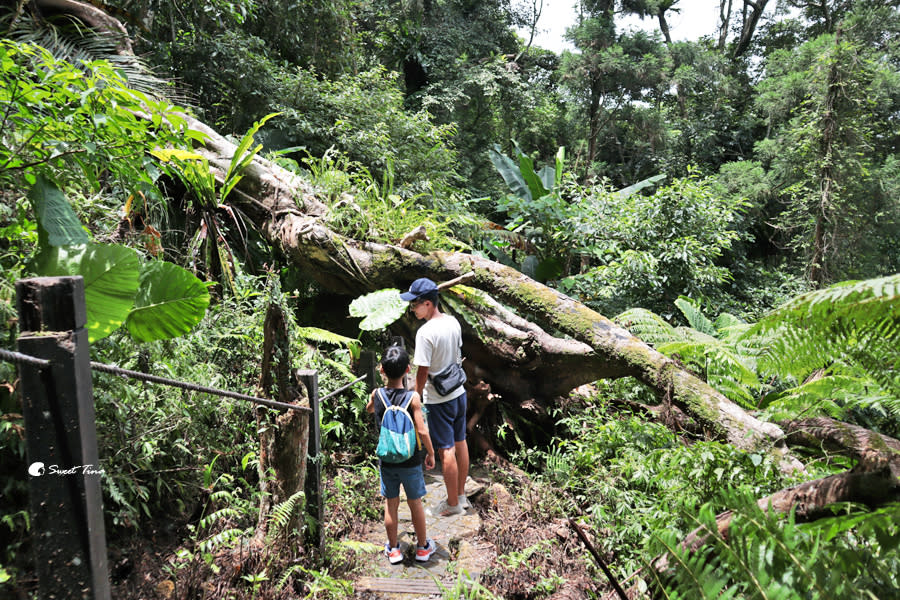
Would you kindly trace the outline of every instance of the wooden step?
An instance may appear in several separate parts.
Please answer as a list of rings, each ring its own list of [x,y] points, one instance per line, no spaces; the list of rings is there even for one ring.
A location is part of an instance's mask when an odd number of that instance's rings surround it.
[[[356,591],[367,591],[387,593],[403,593],[425,595],[442,595],[442,590],[432,579],[414,578],[396,578],[362,577],[355,584]]]

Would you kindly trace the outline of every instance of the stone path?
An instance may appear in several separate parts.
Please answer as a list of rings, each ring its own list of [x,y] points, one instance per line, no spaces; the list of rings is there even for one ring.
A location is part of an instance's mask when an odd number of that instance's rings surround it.
[[[399,541],[405,556],[403,563],[391,565],[381,551],[366,558],[369,563],[362,571],[369,574],[355,582],[356,593],[368,592],[368,598],[409,600],[441,598],[443,590],[453,588],[461,583],[478,580],[482,571],[493,561],[494,549],[490,544],[480,544],[474,539],[481,526],[481,520],[475,508],[468,509],[464,514],[447,517],[426,516],[427,535],[436,541],[438,549],[429,562],[422,563],[414,560],[415,537],[408,506],[401,490],[401,501],[399,511]],[[432,470],[425,473],[426,486],[425,507],[432,507],[447,496],[440,470]],[[386,538],[383,523],[376,523],[366,533],[364,541],[384,547]],[[466,485],[466,494],[472,499],[486,486],[470,475]]]

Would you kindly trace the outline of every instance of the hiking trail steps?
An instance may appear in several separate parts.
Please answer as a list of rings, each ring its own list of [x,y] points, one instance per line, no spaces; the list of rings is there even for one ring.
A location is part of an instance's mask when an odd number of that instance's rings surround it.
[[[417,562],[414,558],[416,540],[405,495],[402,490],[399,511],[399,542],[404,555],[404,562],[394,565],[390,564],[382,551],[360,556],[362,573],[367,574],[354,581],[355,597],[362,598],[393,600],[428,600],[442,598],[444,590],[453,589],[460,582],[478,581],[482,572],[493,562],[497,552],[492,544],[480,542],[475,538],[482,525],[480,517],[474,507],[466,510],[464,514],[444,517],[426,515],[427,535],[435,541],[438,550],[428,562]],[[426,495],[423,499],[426,509],[434,506],[447,496],[439,468],[425,472]],[[366,530],[363,541],[374,544],[383,550],[386,539],[383,521],[377,521]],[[484,490],[486,486],[483,480],[477,479],[470,474],[465,486],[466,495],[471,498]]]

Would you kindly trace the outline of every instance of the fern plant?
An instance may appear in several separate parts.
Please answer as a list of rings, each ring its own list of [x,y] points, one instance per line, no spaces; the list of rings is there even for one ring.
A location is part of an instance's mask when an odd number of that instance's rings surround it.
[[[301,489],[290,496],[290,497],[273,507],[268,518],[269,522],[268,539],[272,540],[280,535],[286,535],[291,532],[287,530],[292,521],[297,509],[302,505],[304,497],[304,493]]]
[[[900,418],[900,273],[891,276],[861,281],[850,281],[801,295],[768,314],[742,334],[742,340],[767,340],[757,360],[760,373],[794,380],[798,384],[767,399],[768,411],[776,417],[804,414],[828,413],[841,419],[866,414],[895,420]]]
[[[782,515],[762,510],[752,497],[734,494],[730,502],[736,509],[726,537],[718,533],[715,522],[716,510],[710,505],[705,505],[693,520],[700,533],[707,537],[707,544],[695,551],[683,547],[676,532],[657,533],[656,540],[667,554],[671,568],[663,577],[652,569],[665,598],[716,599],[728,598],[786,600],[801,598],[820,600],[835,598],[897,598],[899,558],[897,554],[900,505],[896,504],[871,512],[848,506],[839,507],[834,517],[807,524],[798,523],[792,514]]]
[[[643,309],[632,309],[617,316],[615,320],[668,356],[676,356],[696,370],[714,387],[745,408],[766,408],[768,418],[777,419],[824,414],[841,419],[871,421],[864,425],[896,424],[900,416],[900,274],[870,280],[843,282],[829,288],[803,294],[767,314],[756,324],[748,324],[729,314],[723,314],[712,322],[689,300],[683,297],[675,302],[690,326],[675,327],[653,312]]]
[[[733,401],[747,408],[753,408],[755,393],[763,387],[756,373],[756,351],[753,344],[742,338],[744,333],[750,326],[732,314],[722,313],[713,321],[706,317],[696,305],[685,297],[681,297],[675,302],[689,326],[674,327],[658,315],[646,309],[634,308],[618,315],[615,320],[668,356],[676,356],[693,368],[713,386]]]

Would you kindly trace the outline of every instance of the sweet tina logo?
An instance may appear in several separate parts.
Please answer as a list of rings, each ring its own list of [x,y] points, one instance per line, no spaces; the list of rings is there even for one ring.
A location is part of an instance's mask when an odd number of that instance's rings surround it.
[[[46,468],[43,462],[34,462],[28,468],[29,475],[36,477],[46,475],[76,475],[80,474],[87,475],[100,475],[104,474],[104,469],[96,468],[92,464],[75,466],[67,469],[60,468],[58,465],[51,465]]]

